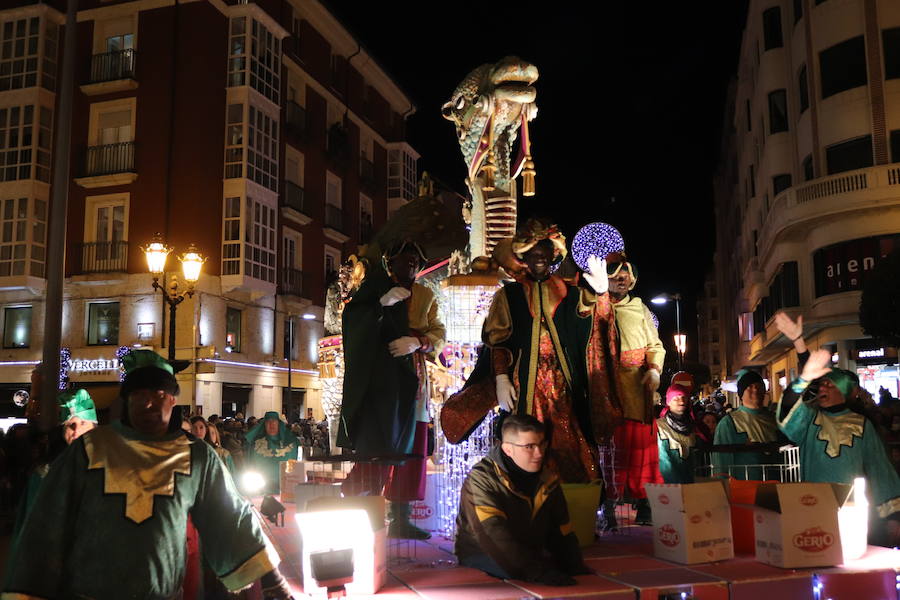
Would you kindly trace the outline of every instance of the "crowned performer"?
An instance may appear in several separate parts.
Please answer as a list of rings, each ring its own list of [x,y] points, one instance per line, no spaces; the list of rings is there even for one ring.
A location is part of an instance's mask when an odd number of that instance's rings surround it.
[[[624,253],[608,254],[606,263],[609,286],[609,294],[614,306],[617,332],[620,343],[620,359],[617,371],[617,392],[624,419],[614,431],[612,466],[615,472],[611,477],[607,471],[607,503],[605,511],[610,519],[613,500],[619,499],[636,501],[638,510],[637,523],[650,524],[650,510],[643,484],[663,482],[660,472],[656,425],[653,410],[653,398],[660,383],[660,373],[666,355],[649,311],[640,298],[630,294],[636,285],[638,273],[635,265],[627,259]]]
[[[566,254],[565,239],[556,226],[531,218],[511,241],[511,252],[526,267],[495,294],[483,327],[484,350],[470,380],[474,382],[485,370],[486,362],[495,382],[494,389],[500,408],[511,413],[532,415],[550,427],[551,453],[548,460],[550,467],[556,469],[564,482],[589,482],[600,478],[595,438],[602,433],[604,415],[594,413],[590,400],[594,377],[600,377],[608,356],[616,353],[612,310],[606,290],[607,284],[602,260],[594,257],[584,278],[591,288],[571,286],[551,272],[551,267],[562,261]],[[595,361],[597,369],[586,368],[589,361]]]

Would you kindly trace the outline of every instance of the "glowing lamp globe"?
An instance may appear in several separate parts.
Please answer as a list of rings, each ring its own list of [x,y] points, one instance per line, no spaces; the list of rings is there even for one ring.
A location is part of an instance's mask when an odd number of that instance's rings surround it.
[[[625,247],[624,239],[616,228],[608,224],[600,222],[595,222],[584,226],[574,236],[571,246],[572,257],[579,268],[583,271],[589,270],[587,264],[590,256],[597,256],[604,259],[610,253],[623,251]]]
[[[200,255],[195,246],[191,244],[183,255],[178,258],[182,264],[183,273],[185,280],[189,283],[196,283],[199,279],[202,268],[205,258]]]
[[[146,245],[142,249],[146,257],[149,272],[154,275],[160,275],[164,272],[167,258],[172,249],[164,243],[160,235],[158,233],[152,240],[150,244]]]

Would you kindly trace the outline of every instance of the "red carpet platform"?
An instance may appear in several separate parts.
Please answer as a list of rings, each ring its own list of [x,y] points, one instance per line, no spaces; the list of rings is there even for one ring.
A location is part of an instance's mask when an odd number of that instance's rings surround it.
[[[781,569],[762,564],[745,556],[722,562],[685,566],[654,558],[652,554],[651,527],[628,527],[624,533],[606,536],[584,550],[587,563],[597,574],[577,577],[578,585],[570,587],[552,587],[520,581],[501,581],[474,569],[458,566],[452,551],[452,541],[436,538],[423,542],[389,540],[387,584],[375,597],[381,600],[404,600],[418,598],[433,600],[474,600],[536,598],[577,598],[607,600],[660,600],[664,598],[702,600],[898,600],[897,579],[900,568],[900,551],[871,547],[863,558],[841,567],[803,570]],[[294,587],[297,598],[302,598],[299,535],[294,518],[294,504],[286,504],[284,527],[277,527],[266,521],[269,534],[283,558],[282,571]]]

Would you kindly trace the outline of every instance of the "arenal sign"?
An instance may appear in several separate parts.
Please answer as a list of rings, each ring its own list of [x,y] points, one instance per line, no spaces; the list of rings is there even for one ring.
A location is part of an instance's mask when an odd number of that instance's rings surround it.
[[[900,247],[900,233],[852,240],[817,249],[813,254],[816,297],[848,291],[860,290],[871,273],[880,262],[896,248]]]

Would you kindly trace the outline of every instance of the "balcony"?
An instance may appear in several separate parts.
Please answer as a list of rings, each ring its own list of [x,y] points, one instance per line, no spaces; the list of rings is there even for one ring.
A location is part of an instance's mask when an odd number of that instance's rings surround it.
[[[344,214],[342,208],[326,203],[325,208],[324,231],[325,235],[342,244],[350,239],[344,232]]]
[[[278,282],[277,293],[283,295],[289,295],[298,297],[302,297],[306,286],[304,286],[304,275],[302,271],[294,268],[282,268],[279,272],[279,278]]]
[[[281,210],[283,216],[296,222],[301,225],[306,225],[312,221],[310,210],[305,195],[304,188],[291,181],[285,180],[282,187]]]
[[[99,241],[82,243],[77,245],[78,250],[81,255],[81,274],[123,272],[127,271],[128,257],[128,241]]]
[[[137,176],[134,166],[135,142],[121,142],[119,143],[88,147],[85,155],[84,164],[82,169],[83,175],[74,181],[83,187],[91,188],[129,184],[136,180]]]
[[[286,116],[285,123],[288,132],[301,139],[305,136],[307,125],[307,114],[305,108],[292,101],[288,101],[286,107]]]
[[[132,49],[123,50],[93,55],[91,62],[91,67],[88,82],[80,87],[86,95],[91,96],[114,93],[136,89],[138,84],[135,78],[135,70],[136,52]]]
[[[758,245],[760,259],[763,263],[779,240],[790,236],[798,228],[808,232],[820,222],[830,222],[846,218],[853,219],[867,212],[877,213],[898,203],[897,196],[900,191],[900,167],[894,164],[866,168],[820,178],[785,190],[776,197],[761,229]]]

